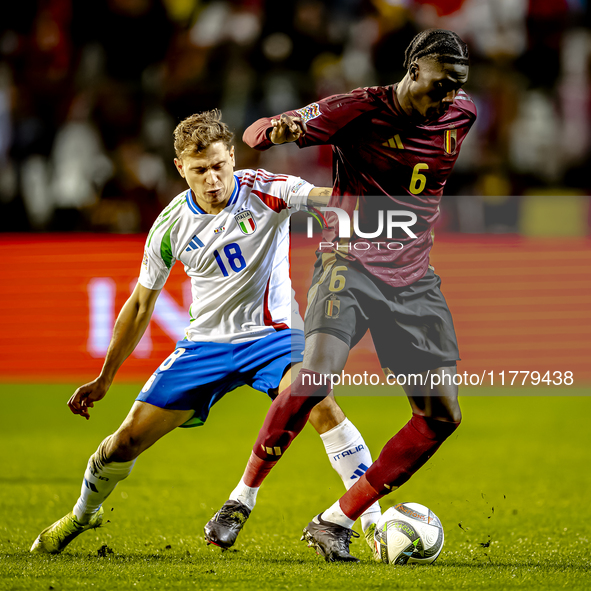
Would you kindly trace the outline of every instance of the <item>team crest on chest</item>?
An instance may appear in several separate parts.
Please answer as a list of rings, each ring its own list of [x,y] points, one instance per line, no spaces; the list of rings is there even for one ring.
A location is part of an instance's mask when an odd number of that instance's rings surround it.
[[[457,129],[453,128],[444,131],[444,149],[447,154],[451,155],[455,155],[457,147]]]
[[[237,223],[239,227],[243,234],[248,235],[254,233],[256,229],[256,223],[252,214],[249,210],[239,212],[239,213],[234,216]]]

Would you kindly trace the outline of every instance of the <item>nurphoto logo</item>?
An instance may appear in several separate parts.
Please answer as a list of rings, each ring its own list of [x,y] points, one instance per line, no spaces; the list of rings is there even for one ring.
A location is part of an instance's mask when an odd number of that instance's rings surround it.
[[[343,239],[350,239],[352,231],[357,237],[365,239],[384,238],[384,229],[386,239],[391,240],[394,229],[400,228],[413,240],[418,238],[410,228],[418,221],[415,213],[405,210],[378,210],[376,229],[368,232],[362,231],[359,226],[359,210],[354,210],[352,225],[349,214],[340,207],[319,207],[320,212],[331,212],[337,215],[338,233],[339,241],[334,243],[328,242],[320,242],[320,248],[333,247],[337,248]],[[401,250],[405,245],[400,242],[361,242],[357,241],[353,243],[354,250],[367,250],[373,245],[380,249],[380,245],[385,244],[388,250]],[[307,227],[307,238],[313,238],[313,218],[308,218]]]

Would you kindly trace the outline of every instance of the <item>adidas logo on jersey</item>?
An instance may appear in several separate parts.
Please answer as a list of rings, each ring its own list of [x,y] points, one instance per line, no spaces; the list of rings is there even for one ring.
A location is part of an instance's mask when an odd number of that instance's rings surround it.
[[[204,247],[204,245],[200,239],[195,234],[189,243],[187,249],[186,247],[186,252],[189,252],[197,249],[201,247]]]
[[[382,143],[382,146],[403,150],[404,148],[399,134],[396,134],[395,136]]]

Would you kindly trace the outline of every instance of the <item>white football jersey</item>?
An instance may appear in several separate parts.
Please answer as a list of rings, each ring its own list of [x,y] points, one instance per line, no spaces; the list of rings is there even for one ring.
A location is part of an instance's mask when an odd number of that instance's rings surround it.
[[[226,207],[216,215],[204,213],[193,199],[189,189],[177,196],[157,218],[147,238],[139,281],[144,287],[155,290],[163,288],[172,267],[177,260],[183,263],[192,285],[192,303],[189,310],[190,322],[184,335],[189,340],[233,343],[257,339],[278,330],[289,328],[304,329],[291,286],[289,267],[289,215],[306,203],[308,195],[314,186],[298,177],[278,175],[260,169],[235,171],[235,187]]]

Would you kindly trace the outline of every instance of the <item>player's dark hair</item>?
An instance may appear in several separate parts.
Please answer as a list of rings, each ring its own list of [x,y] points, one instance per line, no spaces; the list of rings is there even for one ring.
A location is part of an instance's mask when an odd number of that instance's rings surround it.
[[[234,136],[227,125],[221,121],[222,113],[218,108],[210,111],[194,114],[180,122],[174,131],[174,147],[177,157],[180,158],[185,154],[190,153],[198,153],[208,148],[211,144],[221,141],[230,149]]]
[[[469,65],[469,54],[468,47],[457,34],[451,31],[442,29],[428,29],[416,35],[407,48],[405,52],[404,67],[408,70],[412,62],[423,57],[431,57],[442,63],[451,63],[456,64]]]

